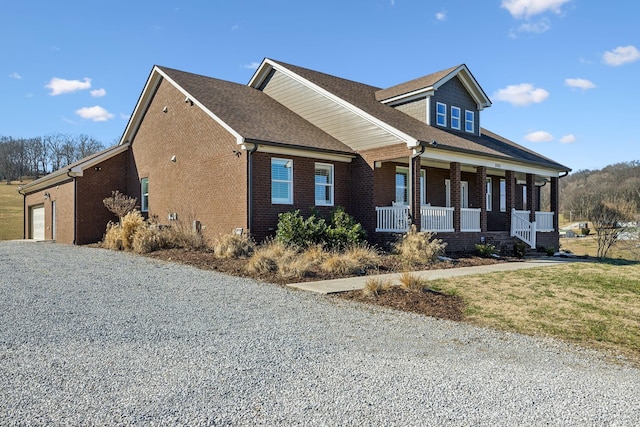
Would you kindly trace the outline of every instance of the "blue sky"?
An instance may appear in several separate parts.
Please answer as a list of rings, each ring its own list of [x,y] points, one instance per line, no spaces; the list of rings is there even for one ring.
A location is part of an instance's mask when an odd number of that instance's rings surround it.
[[[0,97],[0,135],[19,137],[39,136],[52,133],[87,134],[110,146],[119,140],[152,68],[156,64],[246,84],[263,57],[268,57],[376,86],[387,87],[465,62],[494,104],[480,115],[482,126],[577,170],[599,168],[612,163],[640,159],[639,110],[637,105],[640,58],[639,3],[620,0],[599,1],[587,0],[422,0],[230,1],[210,0],[137,2],[114,0],[99,3],[70,0],[62,2],[24,0],[0,2]]]

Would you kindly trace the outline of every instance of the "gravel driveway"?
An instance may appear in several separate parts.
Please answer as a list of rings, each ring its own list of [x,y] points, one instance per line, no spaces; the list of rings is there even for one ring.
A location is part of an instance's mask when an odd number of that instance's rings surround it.
[[[367,306],[122,253],[96,249],[42,243],[0,242],[0,425],[111,425],[115,424],[270,425],[635,425],[640,418],[640,370],[605,362],[594,352],[577,350],[551,340],[536,339]]]

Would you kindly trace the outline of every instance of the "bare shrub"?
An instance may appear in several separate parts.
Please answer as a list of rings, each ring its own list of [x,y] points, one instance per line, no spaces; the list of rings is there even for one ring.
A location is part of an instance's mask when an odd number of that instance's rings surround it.
[[[109,197],[102,200],[106,208],[117,216],[120,220],[127,214],[135,209],[137,199],[123,194],[116,190],[117,191],[112,191],[112,195]]]
[[[215,256],[219,258],[245,258],[251,256],[255,249],[255,244],[248,236],[232,233],[230,234],[222,234],[213,239],[212,246]]]
[[[314,266],[319,265],[328,257],[329,253],[325,249],[323,245],[312,245],[303,251],[301,255],[309,264]]]
[[[425,281],[421,279],[417,276],[408,272],[402,272],[399,278],[400,286],[405,289],[410,290],[423,290],[426,285]]]
[[[374,277],[370,277],[365,281],[365,286],[362,290],[362,293],[366,296],[377,296],[387,291],[392,287],[390,281]]]
[[[284,278],[301,278],[309,274],[312,266],[310,261],[304,257],[300,256],[294,251],[288,250],[284,257],[278,261],[278,274]]]
[[[401,256],[403,260],[409,263],[428,263],[437,260],[437,257],[444,254],[446,243],[440,239],[436,239],[432,233],[428,232],[418,232],[414,224],[410,230],[399,239],[394,245],[395,251]]]

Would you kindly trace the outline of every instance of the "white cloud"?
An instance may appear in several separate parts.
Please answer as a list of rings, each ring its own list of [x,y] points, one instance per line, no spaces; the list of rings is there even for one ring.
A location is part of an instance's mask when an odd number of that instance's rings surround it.
[[[113,118],[115,116],[100,106],[95,106],[91,107],[84,107],[77,110],[75,112],[80,118],[91,120],[95,122],[100,122],[107,121]]]
[[[513,17],[517,19],[526,18],[544,13],[548,11],[556,13],[561,13],[561,6],[564,4],[569,2],[571,0],[503,0],[501,6],[503,8],[507,9]]]
[[[640,52],[633,44],[628,46],[620,46],[616,48],[611,51],[606,51],[603,56],[603,62],[608,65],[615,66],[619,66],[628,63],[633,62],[640,59]]]
[[[123,113],[120,113],[119,115],[122,120],[129,120],[131,116]]]
[[[75,92],[79,90],[85,90],[91,88],[91,80],[85,77],[82,81],[78,80],[70,80],[62,79],[55,77],[50,80],[50,81],[45,87],[51,90],[50,95],[54,96],[67,93],[71,93]]]
[[[536,131],[528,134],[524,137],[527,141],[532,142],[549,142],[553,140],[553,136],[548,132],[544,131]]]
[[[231,29],[232,31],[236,31],[240,29],[240,26],[238,25],[233,25]]]
[[[22,79],[22,76],[17,73],[18,72],[14,72],[10,74],[9,73],[8,77],[16,79]]]
[[[531,84],[527,83],[523,83],[518,85],[510,85],[505,88],[501,89],[494,93],[493,98],[502,101],[508,102],[516,106],[525,106],[530,104],[543,102],[549,96],[549,92],[541,88],[536,88]]]
[[[570,134],[562,137],[559,141],[564,144],[570,144],[575,142],[576,141],[576,137],[572,134]]]
[[[569,78],[565,79],[565,85],[566,85],[572,88],[576,88],[585,90],[595,88],[596,86],[594,83],[589,80],[580,78]]]
[[[252,62],[249,64],[247,64],[242,67],[244,68],[254,70],[256,70],[260,65],[260,63],[258,62]]]
[[[537,33],[543,33],[549,30],[550,26],[547,20],[543,20],[534,23],[528,22],[523,24],[518,27],[518,32]]]
[[[89,94],[93,97],[102,97],[106,95],[106,91],[104,88],[100,88],[100,89],[91,90]]]
[[[441,11],[443,12],[439,12],[435,15],[437,20],[441,21],[445,21],[447,16],[445,11]]]

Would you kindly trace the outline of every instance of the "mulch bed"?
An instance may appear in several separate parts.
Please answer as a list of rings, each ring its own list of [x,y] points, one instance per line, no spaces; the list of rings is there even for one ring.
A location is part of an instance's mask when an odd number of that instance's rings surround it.
[[[423,291],[407,290],[398,286],[394,286],[389,290],[376,296],[366,296],[360,291],[353,291],[336,294],[333,297],[386,307],[404,311],[417,313],[433,317],[458,321],[463,320],[464,302],[461,297],[453,295],[447,295],[427,289]],[[354,275],[338,275],[325,273],[319,269],[311,271],[304,278],[283,278],[275,274],[253,274],[246,271],[247,259],[226,259],[216,258],[211,250],[166,249],[151,253],[146,255],[152,258],[185,264],[199,268],[276,284],[284,285],[288,283],[325,280],[343,277],[349,277]],[[377,269],[366,271],[367,275],[401,272],[409,270],[416,271],[434,269],[455,268],[467,266],[484,265],[517,260],[510,259],[504,260],[482,258],[475,256],[469,256],[461,257],[448,261],[408,266],[400,261],[396,256],[386,254],[381,257],[381,263]]]

